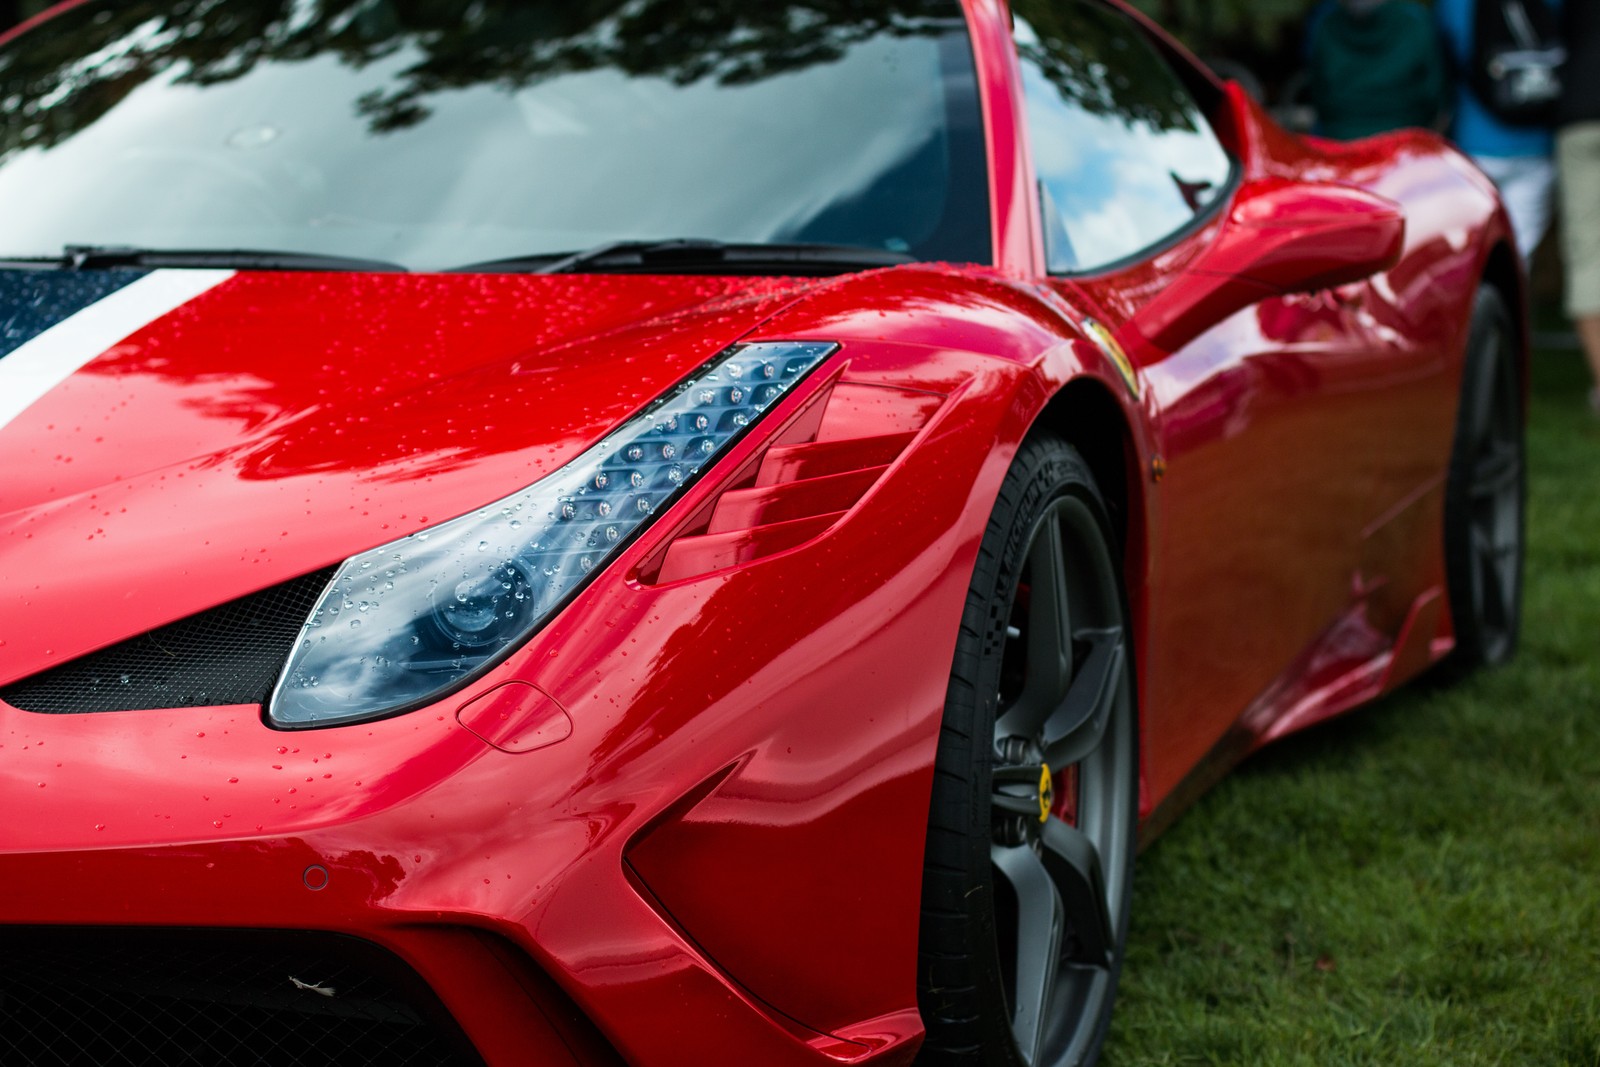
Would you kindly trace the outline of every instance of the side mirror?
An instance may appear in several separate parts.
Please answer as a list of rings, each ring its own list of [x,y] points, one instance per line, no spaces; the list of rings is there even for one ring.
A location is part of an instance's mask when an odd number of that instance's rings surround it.
[[[1140,332],[1157,348],[1171,352],[1223,318],[1271,296],[1319,290],[1363,280],[1398,263],[1405,237],[1405,217],[1400,205],[1362,189],[1330,183],[1306,183],[1271,178],[1241,187],[1221,232],[1211,248],[1142,311],[1137,320]]]

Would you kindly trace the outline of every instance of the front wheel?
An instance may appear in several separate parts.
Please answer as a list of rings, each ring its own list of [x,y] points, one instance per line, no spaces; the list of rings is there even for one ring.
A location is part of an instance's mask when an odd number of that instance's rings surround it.
[[[1087,466],[1072,448],[1047,437],[1025,442],[1008,473],[985,533],[963,616],[938,750],[926,851],[919,961],[919,1002],[928,1032],[921,1063],[1069,1067],[1093,1063],[1106,1036],[1126,935],[1138,799],[1137,727],[1128,622],[1119,566],[1101,495]]]

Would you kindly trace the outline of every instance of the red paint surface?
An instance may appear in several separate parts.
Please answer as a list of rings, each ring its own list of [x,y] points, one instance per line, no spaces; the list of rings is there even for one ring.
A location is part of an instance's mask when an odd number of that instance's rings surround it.
[[[934,749],[961,604],[996,490],[1021,439],[1042,420],[1070,436],[1077,427],[1052,398],[1096,396],[1123,420],[1128,570],[1140,673],[1147,814],[1222,758],[1395,686],[1450,646],[1439,547],[1441,490],[1470,295],[1507,224],[1482,180],[1435,138],[1414,133],[1348,147],[1314,146],[1277,130],[1235,90],[1220,115],[1248,182],[1341,182],[1401,205],[1407,225],[1398,261],[1383,274],[1327,292],[1263,294],[1168,351],[1147,342],[1141,312],[1169,290],[1216,284],[1196,266],[1233,231],[1228,211],[1135,266],[1091,279],[1040,278],[1015,66],[999,4],[969,0],[989,126],[997,268],[912,267],[830,280],[242,275],[116,346],[0,434],[0,683],[463,513],[547,474],[733,340],[823,339],[841,351],[518,654],[448,702],[382,722],[295,734],[271,732],[253,707],[51,717],[0,706],[0,922],[275,927],[345,931],[387,946],[420,971],[492,1062],[604,1062],[606,1045],[636,1064],[908,1062],[921,1038],[914,975],[923,837]],[[522,708],[544,725],[540,702],[473,703],[506,683],[539,693],[570,720],[570,737],[515,754],[491,746]],[[805,537],[663,573],[678,544],[810,521]],[[1091,315],[1122,341],[1136,367],[1138,396],[1078,325]],[[315,894],[302,881],[312,863],[330,872]],[[589,1020],[573,1030],[562,997]]]
[[[0,684],[465,513],[532,483],[553,471],[808,287],[807,282],[764,279],[262,273],[238,275],[116,345],[0,431],[6,477],[0,485],[0,611],[30,624],[12,628],[0,653]],[[74,549],[71,566],[59,565],[66,547]]]

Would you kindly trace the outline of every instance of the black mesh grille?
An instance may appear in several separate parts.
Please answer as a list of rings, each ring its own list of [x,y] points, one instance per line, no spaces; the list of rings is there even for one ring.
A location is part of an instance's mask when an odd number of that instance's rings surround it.
[[[0,1063],[8,1065],[166,1065],[260,1064],[275,1067],[337,1067],[481,1064],[426,985],[397,959],[370,943],[333,935],[162,932],[50,931],[27,929],[0,933]]]
[[[335,571],[329,569],[282,584],[147,633],[1,688],[0,700],[29,712],[68,714],[265,703],[303,625]]]

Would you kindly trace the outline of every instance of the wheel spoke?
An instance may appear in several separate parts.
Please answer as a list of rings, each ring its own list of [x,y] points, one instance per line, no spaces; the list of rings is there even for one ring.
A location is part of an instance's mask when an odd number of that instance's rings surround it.
[[[1011,884],[1017,898],[1016,975],[1012,1031],[1027,1063],[1036,1064],[1060,961],[1065,922],[1062,900],[1057,885],[1038,854],[1026,845],[1012,848],[995,845],[990,848],[994,868]]]
[[[1054,511],[1047,514],[1029,548],[1028,565],[1030,583],[1027,622],[1026,666],[1021,693],[997,723],[997,736],[1035,737],[1063,699],[1071,679],[1071,650],[1065,562],[1060,523]]]
[[[1496,351],[1501,343],[1498,335],[1483,339],[1483,347],[1470,362],[1484,369],[1478,373],[1488,377],[1482,382],[1483,388],[1469,391],[1471,410],[1463,412],[1463,428],[1472,434],[1468,440],[1479,442],[1491,439],[1495,417],[1495,368],[1499,362]]]
[[[1482,618],[1493,624],[1502,624],[1510,619],[1510,600],[1508,574],[1509,569],[1505,566],[1502,556],[1491,544],[1484,548],[1478,558],[1481,574],[1480,580],[1483,590],[1483,609]]]
[[[1520,473],[1519,453],[1514,446],[1501,443],[1486,448],[1473,470],[1470,492],[1473,498],[1479,500],[1497,497],[1517,484]]]
[[[1089,645],[1089,652],[1076,672],[1059,711],[1050,717],[1044,740],[1047,764],[1059,769],[1074,765],[1099,748],[1120,694],[1120,683],[1125,667],[1125,646],[1121,627],[1113,627],[1108,629],[1078,632],[1077,639]]]
[[[1050,819],[1042,833],[1043,861],[1060,896],[1072,928],[1073,938],[1067,957],[1070,962],[1102,968],[1110,966],[1115,945],[1115,940],[1105,882],[1098,849],[1085,833],[1057,819]]]
[[[1482,522],[1474,522],[1469,532],[1468,546],[1470,554],[1468,565],[1471,588],[1474,617],[1485,618],[1490,594],[1489,587],[1494,584],[1493,560],[1494,550],[1492,535]]]

